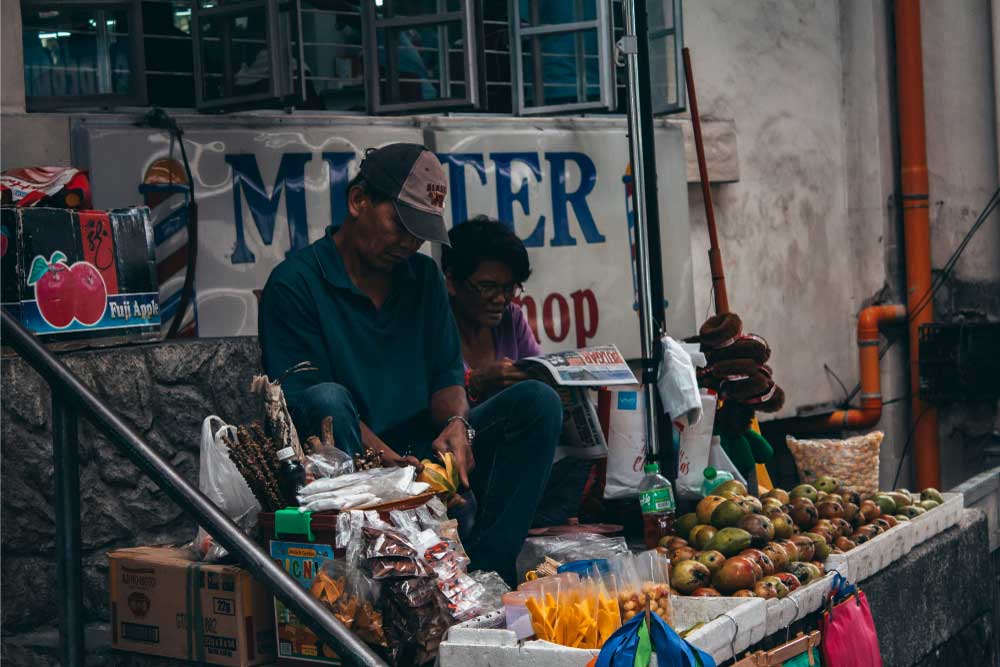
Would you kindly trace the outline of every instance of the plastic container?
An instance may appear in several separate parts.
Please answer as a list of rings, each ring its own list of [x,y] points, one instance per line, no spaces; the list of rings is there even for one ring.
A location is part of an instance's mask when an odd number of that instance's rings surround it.
[[[518,590],[509,592],[502,596],[507,629],[514,631],[520,641],[535,635],[532,627],[530,613],[526,606],[527,599],[533,596],[538,596],[543,586],[548,590],[556,590],[560,583],[574,584],[580,581],[580,577],[576,572],[568,571],[548,577],[544,577],[523,583],[519,586]]]
[[[715,488],[727,481],[733,480],[734,476],[729,471],[723,470],[718,470],[711,466],[707,466],[704,470],[703,474],[704,478],[701,488],[701,495],[704,497],[712,494]]]
[[[658,544],[660,539],[673,533],[676,510],[676,503],[671,483],[666,478],[659,474],[659,465],[655,463],[649,463],[644,466],[645,475],[638,488],[643,520],[644,538],[645,544],[648,549],[654,549]]]
[[[561,573],[571,572],[576,574],[582,579],[590,577],[595,566],[600,574],[609,572],[609,564],[607,559],[588,559],[567,562],[557,568],[557,573]]]

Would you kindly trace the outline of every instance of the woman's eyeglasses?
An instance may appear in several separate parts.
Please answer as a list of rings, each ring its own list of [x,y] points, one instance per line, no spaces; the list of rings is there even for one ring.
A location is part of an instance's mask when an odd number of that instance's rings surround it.
[[[500,284],[493,282],[487,282],[477,283],[467,279],[466,282],[473,291],[481,298],[485,300],[492,300],[502,293],[506,299],[515,299],[521,295],[523,287],[520,283],[515,283]]]

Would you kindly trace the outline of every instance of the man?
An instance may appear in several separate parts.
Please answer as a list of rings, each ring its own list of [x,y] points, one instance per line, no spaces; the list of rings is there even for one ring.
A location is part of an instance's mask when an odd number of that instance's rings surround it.
[[[353,455],[368,447],[380,453],[384,464],[416,463],[422,458],[451,451],[456,460],[462,485],[474,489],[479,508],[475,527],[465,541],[475,568],[497,570],[513,585],[514,562],[541,497],[561,428],[562,405],[555,391],[540,382],[522,382],[469,411],[461,347],[442,276],[431,259],[416,253],[425,241],[449,243],[442,215],[447,181],[438,159],[425,147],[413,144],[394,144],[367,152],[359,172],[347,188],[347,217],[339,229],[330,228],[321,240],[289,256],[272,272],[261,297],[259,328],[265,370],[270,377],[280,379],[296,426],[303,435],[318,433],[321,420],[332,415],[337,446]]]

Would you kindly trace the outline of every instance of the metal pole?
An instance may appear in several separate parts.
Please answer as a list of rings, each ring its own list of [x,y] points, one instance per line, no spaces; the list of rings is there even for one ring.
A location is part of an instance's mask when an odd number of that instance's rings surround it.
[[[293,579],[234,524],[232,520],[152,449],[133,429],[111,410],[58,359],[53,355],[7,311],[0,310],[3,343],[11,346],[37,371],[45,378],[54,393],[73,398],[75,410],[84,415],[107,437],[120,447],[134,463],[231,553],[235,555],[244,567],[322,638],[330,640],[339,656],[348,664],[369,667],[385,667],[386,663]],[[74,498],[66,498],[66,502],[79,502],[79,494]]]
[[[57,580],[60,598],[59,613],[60,643],[60,656],[63,667],[83,666],[85,659],[83,626],[82,585],[81,581],[82,571],[80,515],[78,428],[76,414],[62,393],[52,389],[52,423],[55,501]]]
[[[645,413],[645,434],[648,452],[655,456],[659,451],[659,417],[656,396],[656,377],[660,346],[659,333],[662,328],[662,273],[651,262],[651,241],[659,243],[658,224],[658,211],[656,203],[655,162],[651,104],[648,88],[648,60],[646,64],[645,87],[640,74],[640,53],[648,54],[645,7],[645,0],[623,0],[624,33],[618,48],[624,53],[628,91],[628,127],[630,154],[634,177],[633,199],[637,273]],[[646,153],[647,148],[650,152],[648,164]],[[653,275],[654,269],[659,277]]]

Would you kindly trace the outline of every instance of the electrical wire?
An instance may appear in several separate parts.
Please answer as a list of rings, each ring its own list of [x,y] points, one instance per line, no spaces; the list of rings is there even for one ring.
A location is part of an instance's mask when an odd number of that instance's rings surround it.
[[[848,391],[846,387],[839,377],[828,364],[824,363],[823,367],[824,367],[825,372],[833,378],[841,388],[845,395],[845,400],[843,405],[846,407],[849,404],[850,398],[848,395]]]
[[[922,419],[930,410],[931,406],[927,405],[913,423],[909,431],[903,450],[902,450],[892,486],[893,489],[897,488],[898,483],[904,461],[909,450],[912,439],[916,429]]]
[[[1000,204],[1000,187],[992,195],[986,205],[954,251],[946,262],[941,272],[918,302],[912,313],[908,313],[908,321],[912,321],[925,308],[933,302],[933,298],[939,289],[944,285],[971,239],[979,229],[985,223]],[[861,385],[859,381],[848,394],[843,405],[848,406],[861,389]],[[880,346],[879,353],[880,361],[895,342],[902,337],[897,337],[888,341],[884,346]]]

